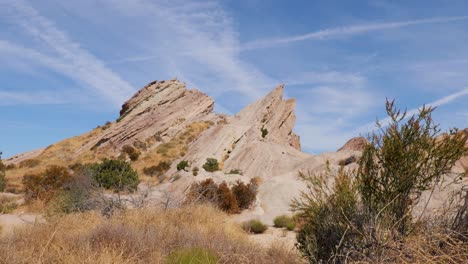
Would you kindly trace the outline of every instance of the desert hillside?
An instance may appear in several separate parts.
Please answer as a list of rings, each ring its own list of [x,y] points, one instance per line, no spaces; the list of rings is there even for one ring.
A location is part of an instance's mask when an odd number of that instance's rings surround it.
[[[32,233],[57,232],[60,239],[66,240],[67,234],[53,229],[59,224],[50,215],[59,203],[61,212],[78,212],[99,208],[104,216],[111,216],[122,207],[133,209],[131,214],[116,212],[119,220],[113,220],[117,226],[122,221],[144,221],[123,231],[139,233],[156,211],[163,215],[159,222],[179,217],[186,217],[182,208],[199,215],[203,209],[223,223],[229,223],[226,228],[215,232],[217,236],[233,235],[233,239],[223,240],[224,246],[213,246],[208,242],[213,223],[205,219],[199,225],[204,227],[195,232],[204,248],[209,248],[229,259],[225,263],[235,263],[240,258],[232,257],[226,247],[236,247],[239,254],[254,254],[245,247],[238,247],[246,238],[235,223],[248,223],[253,220],[279,228],[277,219],[297,219],[291,210],[291,202],[302,197],[311,187],[311,183],[298,175],[323,175],[323,185],[333,185],[339,177],[356,171],[363,152],[370,142],[364,137],[352,138],[337,151],[315,155],[301,151],[300,137],[294,133],[296,99],[283,99],[284,86],[280,85],[262,98],[249,105],[233,116],[213,112],[215,102],[207,95],[195,89],[187,89],[184,82],[174,79],[149,83],[123,104],[118,119],[99,126],[87,133],[55,143],[45,148],[25,153],[3,160],[6,173],[6,193],[2,195],[3,213],[0,218],[5,233],[14,233],[14,227],[30,223],[41,223],[41,230],[30,229]],[[414,216],[430,216],[443,210],[447,206],[448,198],[468,186],[468,179],[461,176],[468,170],[468,156],[462,155],[438,185],[422,193],[414,207]],[[279,243],[286,251],[275,251],[282,263],[288,263],[285,259],[298,257],[295,247],[295,230],[302,228],[299,220],[285,229],[270,229],[264,234],[251,237],[253,249],[260,244],[255,263],[263,263],[272,257],[269,252]],[[118,188],[103,181],[95,192],[95,186],[82,177],[90,172],[99,173],[108,168],[112,168],[123,165],[121,174],[135,170],[129,174],[136,180],[129,183],[130,189]],[[77,217],[87,218],[84,243],[94,243],[96,233],[89,231],[95,229],[105,233],[114,227],[96,214],[84,214]],[[165,259],[169,253],[158,244],[146,241],[158,249],[156,257],[145,253],[141,260],[154,258]],[[105,256],[101,251],[91,250],[87,252],[105,260],[123,261],[126,257],[114,255]],[[201,198],[213,203],[228,214],[213,211],[213,207],[196,207]],[[83,253],[74,251],[80,244],[64,243],[73,253],[70,260]],[[64,261],[58,252],[47,254],[49,261]],[[80,194],[88,197],[85,204],[73,204],[74,199],[84,199]],[[83,192],[65,199],[61,195],[76,191]],[[468,128],[457,132],[460,137],[468,137]],[[47,179],[53,172],[66,178]],[[14,262],[21,258],[0,252]],[[186,219],[180,224],[187,229],[190,222]],[[82,231],[73,227],[70,232],[76,235]],[[73,224],[74,219],[66,218],[64,223]],[[448,137],[441,134],[437,140],[444,141]],[[138,254],[136,248],[126,250],[133,254]],[[166,240],[167,245],[182,246]],[[175,215],[165,211],[170,209],[175,210]],[[188,233],[172,233],[181,237]],[[63,203],[72,205],[64,210]]]

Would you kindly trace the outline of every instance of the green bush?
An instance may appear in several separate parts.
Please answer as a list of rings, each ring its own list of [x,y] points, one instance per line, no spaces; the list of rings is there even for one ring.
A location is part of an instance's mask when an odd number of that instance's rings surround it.
[[[293,230],[295,227],[295,223],[292,217],[286,215],[282,215],[277,217],[276,217],[273,222],[274,222],[274,226],[280,228],[286,228],[289,230]]]
[[[135,191],[139,183],[138,173],[132,169],[131,165],[127,162],[121,160],[117,160],[105,159],[102,163],[98,164],[92,164],[91,168],[93,171],[94,179],[99,186],[108,189],[112,189],[116,191],[128,190],[129,191]]]
[[[215,254],[208,250],[201,248],[191,248],[187,249],[180,249],[173,252],[167,257],[166,263],[169,264],[214,264],[218,263],[219,259]]]
[[[243,174],[242,170],[238,169],[233,169],[229,171],[228,174],[232,174],[243,175]]]
[[[269,228],[259,220],[249,220],[251,221],[247,221],[242,224],[242,228],[247,232],[255,234],[260,234],[265,232],[265,231]]]
[[[203,166],[204,169],[208,172],[220,171],[219,170],[219,164],[217,160],[218,159],[211,158],[207,158],[206,162]]]
[[[265,138],[268,134],[268,130],[266,128],[262,127],[261,130],[262,138]]]
[[[129,145],[126,145],[122,147],[122,152],[126,154],[130,159],[130,160],[134,161],[138,160],[139,156],[140,156],[140,152],[135,148]]]
[[[180,161],[177,165],[177,169],[178,171],[182,170],[186,170],[184,169],[189,166],[189,162],[185,160]]]
[[[440,134],[439,125],[434,123],[432,117],[433,107],[423,107],[419,113],[408,118],[405,123],[406,113],[396,109],[393,102],[387,101],[386,106],[387,113],[392,121],[386,128],[382,128],[380,123],[376,123],[380,132],[372,134],[360,160],[357,176],[359,180],[359,191],[366,209],[373,215],[383,210],[387,219],[395,222],[398,232],[404,236],[408,231],[411,220],[411,209],[423,191],[431,189],[436,183],[440,182],[443,176],[450,171],[457,160],[468,153],[468,149],[465,145],[468,136],[453,129],[437,138]]]
[[[300,198],[293,200],[291,208],[298,213],[302,225],[297,236],[297,248],[312,263],[358,261],[369,259],[379,262],[384,260],[383,252],[388,252],[388,244],[401,245],[410,232],[416,228],[411,218],[413,209],[423,191],[430,189],[442,179],[443,175],[449,172],[455,161],[468,152],[466,145],[467,136],[454,130],[439,137],[438,125],[434,124],[431,115],[433,108],[423,107],[419,113],[406,119],[406,112],[401,112],[394,107],[394,102],[387,102],[386,107],[390,122],[387,127],[382,127],[378,122],[379,132],[372,134],[359,162],[358,171],[350,173],[340,169],[337,176],[332,174],[329,169],[325,175],[307,175],[300,173],[300,177],[307,182],[307,190],[301,193]],[[334,184],[330,186],[328,179],[335,178]]]
[[[290,231],[294,231],[296,227],[296,223],[293,221],[292,221],[288,223],[287,222],[286,229]]]

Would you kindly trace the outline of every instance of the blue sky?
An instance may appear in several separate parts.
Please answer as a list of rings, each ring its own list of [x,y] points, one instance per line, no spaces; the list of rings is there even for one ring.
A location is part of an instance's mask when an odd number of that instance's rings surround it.
[[[375,120],[385,118],[384,107],[385,98],[395,98],[399,107],[414,110],[424,104],[438,105],[434,118],[443,128],[468,126],[468,1],[329,1],[155,1],[91,0],[71,1],[49,0],[38,1],[0,0],[0,149],[6,157],[25,151],[47,146],[57,141],[86,132],[108,120],[116,120],[121,104],[132,94],[150,81],[177,78],[215,98],[217,112],[235,113],[282,82],[286,84],[286,96],[297,98],[297,121],[295,130],[300,135],[304,150],[313,153],[335,150],[351,137],[367,133]]]

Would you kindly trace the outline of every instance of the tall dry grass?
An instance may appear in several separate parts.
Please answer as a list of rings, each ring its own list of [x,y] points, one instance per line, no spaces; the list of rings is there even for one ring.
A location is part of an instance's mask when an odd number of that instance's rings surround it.
[[[173,251],[185,248],[204,248],[219,256],[219,263],[300,263],[301,261],[293,251],[286,250],[280,245],[274,245],[270,248],[263,248],[251,243],[246,235],[237,224],[230,222],[225,214],[216,209],[206,206],[191,206],[189,207],[168,210],[144,209],[123,211],[108,219],[95,212],[73,214],[52,218],[46,222],[15,231],[13,235],[0,239],[0,263],[165,263],[165,258]]]

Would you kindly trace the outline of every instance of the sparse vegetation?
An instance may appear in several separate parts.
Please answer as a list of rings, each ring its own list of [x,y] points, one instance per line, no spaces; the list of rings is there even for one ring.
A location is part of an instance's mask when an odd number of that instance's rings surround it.
[[[262,138],[264,138],[268,135],[268,131],[267,128],[263,127],[261,129],[261,134]]]
[[[197,176],[199,172],[199,168],[198,167],[194,167],[192,170],[192,172],[193,176]]]
[[[144,174],[145,174],[152,177],[154,176],[158,177],[161,176],[170,169],[170,163],[168,162],[162,161],[156,166],[145,167],[143,170]]]
[[[468,245],[462,243],[468,239],[448,223],[454,223],[458,213],[449,217],[448,221],[438,221],[436,217],[415,223],[412,218],[412,210],[422,192],[430,189],[440,181],[458,159],[468,151],[465,145],[467,137],[453,130],[437,139],[439,131],[438,126],[434,124],[431,115],[434,108],[426,107],[422,108],[419,113],[408,118],[405,123],[406,113],[395,109],[393,102],[387,102],[386,108],[391,121],[386,129],[378,124],[381,131],[370,136],[370,143],[364,151],[357,172],[353,173],[340,169],[333,186],[326,180],[333,175],[320,175],[300,174],[301,178],[307,182],[309,189],[301,194],[301,198],[293,201],[292,208],[298,212],[304,223],[298,234],[298,248],[311,263],[356,261],[367,262],[445,262],[448,257],[454,262],[465,262],[468,258],[466,253],[458,254],[453,252],[468,252]]]
[[[206,162],[203,166],[203,169],[208,172],[212,172],[219,171],[219,164],[217,159],[213,158],[207,158]]]
[[[242,170],[238,169],[231,169],[228,173],[228,174],[232,174],[243,175],[243,174]]]
[[[265,232],[265,231],[269,228],[259,220],[251,220],[244,222],[242,225],[242,227],[246,232],[256,234],[261,234]]]
[[[292,230],[294,230],[295,226],[295,222],[293,218],[289,216],[285,215],[281,215],[281,216],[276,217],[273,222],[274,222],[274,226],[278,228],[286,228],[291,231]]]
[[[37,166],[41,163],[40,160],[36,159],[26,159],[28,160],[24,160],[19,163],[19,167],[22,168],[33,168]]]
[[[128,145],[124,145],[122,148],[122,152],[126,154],[130,159],[130,160],[135,161],[139,159],[140,153],[137,149],[132,146]]]
[[[0,196],[0,215],[3,214],[8,214],[12,212],[13,210],[17,208],[16,198],[17,200],[17,198],[9,196]]]
[[[177,165],[177,167],[176,165],[178,171],[183,170],[185,170],[187,166],[188,168],[189,166],[189,162],[185,160],[180,161]]]

